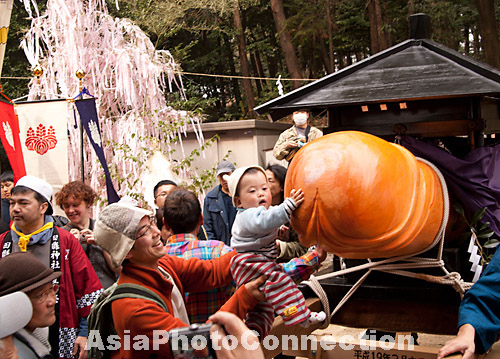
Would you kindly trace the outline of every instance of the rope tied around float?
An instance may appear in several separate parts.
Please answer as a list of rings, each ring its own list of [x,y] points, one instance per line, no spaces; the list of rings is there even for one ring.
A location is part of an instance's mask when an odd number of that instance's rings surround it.
[[[302,282],[311,288],[321,301],[325,313],[330,313],[330,308],[328,298],[319,281],[325,279],[339,276],[363,270],[367,270],[348,291],[330,314],[321,328],[325,328],[329,325],[332,318],[355,292],[361,285],[372,271],[379,271],[412,278],[419,279],[429,282],[445,285],[450,285],[463,297],[464,293],[472,287],[473,283],[464,281],[458,272],[450,272],[445,268],[445,264],[442,258],[444,242],[445,229],[448,221],[449,213],[449,198],[447,186],[443,175],[435,165],[424,159],[417,157],[417,160],[425,163],[435,172],[440,181],[443,195],[443,218],[438,232],[433,242],[426,248],[417,253],[384,259],[376,261],[368,258],[368,263],[318,276],[311,276],[309,280]],[[420,269],[423,268],[440,268],[444,273],[443,277],[429,274],[412,272],[405,269]],[[436,258],[420,257],[417,256],[436,246],[439,242],[438,252]]]

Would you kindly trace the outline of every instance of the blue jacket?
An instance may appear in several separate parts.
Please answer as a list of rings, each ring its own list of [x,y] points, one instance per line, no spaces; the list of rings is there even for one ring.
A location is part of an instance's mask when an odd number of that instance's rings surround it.
[[[218,240],[223,242],[229,246],[231,237],[231,230],[234,220],[230,223],[229,218],[230,211],[236,214],[236,209],[232,206],[229,208],[225,208],[224,198],[223,197],[224,193],[222,191],[220,184],[208,193],[204,201],[203,211],[204,217],[204,226],[208,236],[207,240]]]
[[[459,310],[459,327],[465,324],[469,324],[473,326],[475,330],[475,337],[476,353],[482,354],[488,350],[495,342],[500,332],[500,251],[497,246],[496,252],[479,279],[468,292],[465,294]]]

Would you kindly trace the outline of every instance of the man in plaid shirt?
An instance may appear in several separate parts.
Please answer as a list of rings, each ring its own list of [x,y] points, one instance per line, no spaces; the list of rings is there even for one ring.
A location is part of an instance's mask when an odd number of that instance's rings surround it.
[[[200,204],[197,198],[192,192],[182,189],[177,189],[167,196],[163,209],[163,218],[165,227],[174,234],[168,238],[166,245],[167,254],[188,259],[193,257],[205,260],[215,259],[233,250],[222,242],[214,240],[204,241],[199,241],[196,236],[200,227],[203,223],[203,217]],[[217,288],[206,292],[197,292],[185,293],[186,309],[191,323],[203,323],[224,304],[234,292],[235,286]],[[293,259],[283,265],[285,272],[297,283],[307,279],[318,268],[320,261],[317,251],[307,253],[301,257]]]

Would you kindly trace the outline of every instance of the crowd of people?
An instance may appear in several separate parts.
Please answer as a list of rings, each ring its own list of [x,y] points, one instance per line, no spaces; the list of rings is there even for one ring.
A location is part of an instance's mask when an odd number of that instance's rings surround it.
[[[160,181],[154,188],[155,212],[140,208],[132,201],[126,198],[105,207],[96,219],[92,218],[92,209],[97,194],[82,181],[69,182],[54,197],[52,187],[43,179],[28,175],[15,182],[11,172],[2,177],[2,213],[7,212],[9,217],[3,217],[4,229],[0,237],[0,294],[4,308],[14,304],[12,297],[20,299],[30,317],[0,318],[5,327],[0,340],[0,358],[87,358],[88,318],[92,306],[105,291],[114,290],[125,284],[137,285],[156,293],[166,308],[146,298],[129,296],[112,301],[111,308],[113,327],[121,339],[118,348],[110,353],[113,358],[171,357],[168,343],[155,346],[154,331],[185,327],[193,323],[214,322],[213,331],[229,333],[232,327],[238,332],[247,327],[242,320],[246,321],[250,327],[274,292],[265,290],[277,280],[273,276],[279,272],[278,283],[287,278],[285,289],[293,292],[296,300],[267,308],[265,326],[253,326],[262,338],[268,333],[275,315],[281,315],[285,318],[301,318],[289,324],[317,322],[324,319],[311,314],[304,305],[304,300],[294,283],[307,279],[319,266],[327,254],[317,250],[305,251],[286,257],[281,265],[275,264],[276,255],[282,247],[289,236],[290,206],[299,206],[304,194],[299,191],[289,199],[283,197],[285,168],[279,168],[271,191],[271,185],[264,185],[259,191],[265,193],[267,200],[254,206],[264,208],[271,213],[275,202],[281,210],[280,221],[271,225],[268,233],[257,233],[269,239],[272,256],[264,260],[274,263],[272,271],[257,272],[249,279],[234,281],[232,267],[244,262],[233,260],[244,255],[234,241],[234,223],[241,213],[248,210],[244,195],[235,193],[235,184],[230,188],[227,177],[240,170],[228,161],[221,161],[217,167],[218,186],[209,193],[202,207],[197,196],[170,180]],[[148,351],[129,348],[125,341],[128,336],[146,335],[151,341]],[[55,216],[52,201],[64,211],[65,216]],[[268,172],[258,166],[261,180],[267,184]],[[22,272],[18,268],[30,268]]]
[[[290,223],[290,216],[302,203],[305,195],[300,188],[292,189],[287,199],[284,194],[286,168],[277,164],[263,168],[259,166],[235,167],[233,163],[223,160],[216,167],[216,177],[219,183],[205,198],[202,206],[197,196],[171,180],[162,180],[154,188],[155,212],[140,208],[129,197],[104,207],[96,220],[91,216],[96,193],[82,181],[69,182],[54,196],[55,203],[65,212],[65,217],[54,215],[52,187],[42,179],[27,174],[15,183],[12,172],[5,172],[0,177],[2,199],[0,229],[0,358],[87,358],[89,346],[89,314],[94,303],[109,300],[109,317],[102,317],[112,332],[118,335],[116,346],[107,353],[112,358],[172,358],[169,343],[158,339],[157,330],[167,331],[209,321],[214,324],[210,330],[218,358],[264,358],[258,343],[270,332],[276,314],[282,316],[285,325],[300,325],[304,327],[324,321],[327,313],[310,311],[296,285],[317,270],[326,253],[319,246],[311,250],[301,245]],[[498,276],[500,256],[497,252],[481,279],[465,296],[460,312],[459,335],[441,349],[439,359],[454,352],[462,352],[465,359],[472,358],[473,352],[486,352],[496,340],[500,331],[499,284]],[[294,126],[282,134],[274,149],[275,158],[292,162],[296,150],[323,133],[307,124],[308,112],[298,111],[293,114]],[[251,350],[236,347],[232,352],[217,345],[225,335],[240,337],[250,329],[257,333],[245,337],[257,345]],[[130,344],[130,338],[147,338],[138,346]]]

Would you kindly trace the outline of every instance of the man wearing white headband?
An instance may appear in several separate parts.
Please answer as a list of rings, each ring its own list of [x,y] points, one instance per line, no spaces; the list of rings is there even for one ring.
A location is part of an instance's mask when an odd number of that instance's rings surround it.
[[[305,110],[296,110],[292,116],[295,125],[281,133],[279,138],[274,147],[273,152],[274,157],[278,160],[286,159],[289,163],[297,151],[307,143],[323,135],[322,131],[314,127],[308,125],[309,112]]]

